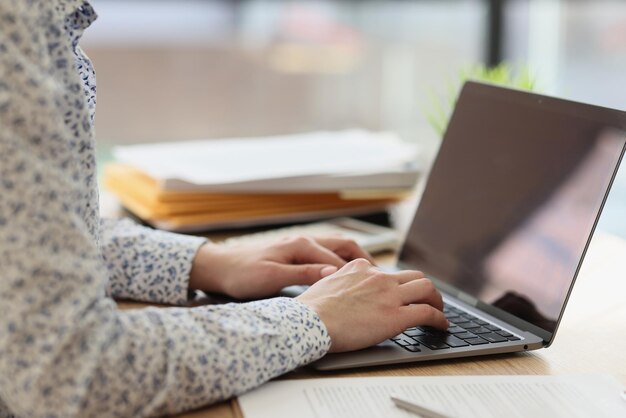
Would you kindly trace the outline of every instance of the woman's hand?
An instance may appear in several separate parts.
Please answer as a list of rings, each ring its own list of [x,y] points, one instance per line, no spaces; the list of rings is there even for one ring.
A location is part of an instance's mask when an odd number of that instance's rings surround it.
[[[207,243],[200,248],[193,264],[190,280],[190,288],[225,294],[240,299],[260,298],[274,295],[287,286],[299,284],[313,285],[297,299],[317,312],[327,328],[332,341],[331,352],[354,350],[367,347],[399,334],[408,327],[419,325],[427,325],[443,329],[448,328],[448,322],[441,310],[443,306],[442,297],[431,282],[420,271],[406,271],[395,273],[385,273],[372,265],[370,256],[353,241],[337,237],[321,238],[296,237],[278,241],[272,244],[250,244],[230,247]]]
[[[292,285],[311,285],[324,277],[334,273],[349,261],[359,258],[371,260],[371,256],[351,240],[338,237],[314,238],[300,236],[281,240],[271,244],[247,244],[230,247],[211,243],[203,245],[198,251],[191,270],[189,288],[225,294],[240,299],[249,299],[267,297],[277,294],[282,288]]]
[[[351,262],[335,273],[319,281],[301,295],[296,298],[316,311],[326,326],[332,342],[330,352],[339,352],[355,350],[371,346],[399,334],[410,326],[427,325],[446,330],[449,324],[442,311],[443,307],[442,297],[431,281],[425,278],[423,273],[418,271],[406,271],[394,273],[386,273],[373,266],[365,258]]]

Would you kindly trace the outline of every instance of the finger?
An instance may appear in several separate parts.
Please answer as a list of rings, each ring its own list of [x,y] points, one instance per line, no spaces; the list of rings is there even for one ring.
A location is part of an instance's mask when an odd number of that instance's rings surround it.
[[[299,237],[285,243],[288,247],[287,251],[291,254],[291,259],[294,263],[303,264],[319,264],[332,265],[340,268],[346,264],[346,261],[327,248],[319,244],[311,238]]]
[[[371,270],[380,271],[380,269],[372,264],[370,261],[362,258],[358,258],[347,263],[342,269],[342,271],[366,271]]]
[[[403,284],[408,283],[414,280],[423,279],[425,276],[423,272],[414,270],[407,270],[389,274],[397,280],[399,284]]]
[[[433,281],[423,278],[408,282],[399,286],[402,300],[405,305],[419,303],[425,303],[430,305],[439,310],[443,310],[443,300],[441,295],[432,282]]]
[[[338,270],[335,266],[324,264],[304,264],[294,265],[274,263],[272,270],[272,276],[280,288],[293,285],[311,285],[323,278],[334,273]]]
[[[345,260],[349,261],[360,258],[364,258],[374,265],[374,258],[366,251],[359,246],[354,240],[339,236],[335,237],[331,236],[321,237],[314,238],[316,242],[335,253]]]
[[[431,326],[443,330],[447,329],[449,327],[449,323],[444,314],[439,310],[428,304],[414,304],[399,308],[406,328],[417,326]]]

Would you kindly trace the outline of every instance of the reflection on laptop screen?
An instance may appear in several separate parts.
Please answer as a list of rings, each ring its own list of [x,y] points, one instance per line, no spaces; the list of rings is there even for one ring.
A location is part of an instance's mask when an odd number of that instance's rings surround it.
[[[400,257],[402,263],[417,269],[480,300],[510,313],[549,332],[553,332],[626,142],[626,134],[620,124],[601,114],[604,109],[510,91],[503,95],[500,89],[470,83],[465,88],[452,119]]]

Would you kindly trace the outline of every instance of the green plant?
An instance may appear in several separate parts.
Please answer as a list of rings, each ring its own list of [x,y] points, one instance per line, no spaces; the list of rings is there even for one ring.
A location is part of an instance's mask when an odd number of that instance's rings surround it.
[[[445,96],[436,95],[432,91],[430,94],[430,105],[425,112],[425,116],[431,126],[441,138],[446,129],[453,109],[456,103],[461,86],[468,80],[474,80],[502,86],[511,87],[523,90],[532,91],[536,90],[536,81],[532,76],[527,66],[517,73],[515,73],[509,64],[504,63],[492,68],[488,68],[483,65],[479,65],[462,69],[459,73],[458,81],[447,83]]]

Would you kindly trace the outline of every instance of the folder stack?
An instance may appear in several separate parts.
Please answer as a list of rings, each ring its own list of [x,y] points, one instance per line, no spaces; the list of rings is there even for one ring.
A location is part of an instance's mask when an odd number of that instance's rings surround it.
[[[389,205],[405,198],[410,194],[418,178],[417,151],[414,145],[405,143],[392,135],[353,130],[338,132],[322,132],[276,137],[193,141],[117,147],[113,152],[117,161],[105,167],[104,185],[115,194],[126,208],[140,218],[158,228],[178,232],[194,232],[215,229],[304,221],[338,216],[367,214],[384,211]]]

